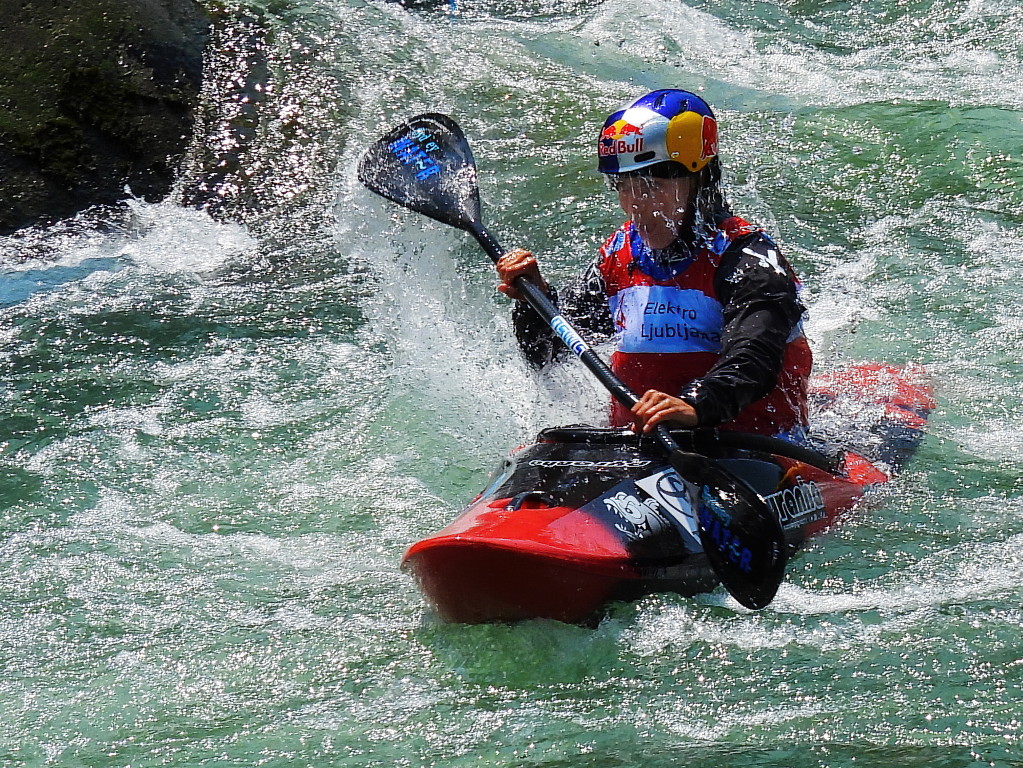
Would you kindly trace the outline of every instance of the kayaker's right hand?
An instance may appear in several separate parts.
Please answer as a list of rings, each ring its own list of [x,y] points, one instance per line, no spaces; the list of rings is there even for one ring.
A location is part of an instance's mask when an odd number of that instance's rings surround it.
[[[497,286],[500,292],[516,300],[523,300],[523,296],[513,283],[520,276],[525,277],[538,286],[544,293],[549,294],[549,286],[541,275],[537,261],[532,253],[522,248],[514,248],[503,255],[496,263],[496,267],[501,283]]]
[[[698,424],[698,416],[693,406],[681,399],[656,390],[647,390],[630,411],[635,424],[634,430],[643,434],[647,434],[664,422],[673,422],[687,428],[695,428]]]

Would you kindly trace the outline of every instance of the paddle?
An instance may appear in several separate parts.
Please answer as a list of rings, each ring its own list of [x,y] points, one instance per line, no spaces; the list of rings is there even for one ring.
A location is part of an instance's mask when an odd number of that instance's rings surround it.
[[[503,254],[503,249],[483,225],[475,162],[464,134],[451,118],[435,112],[414,117],[388,132],[369,148],[359,164],[358,179],[370,190],[398,204],[446,224],[470,232],[495,263]],[[717,577],[734,598],[749,609],[761,609],[773,599],[784,574],[786,552],[781,524],[760,496],[718,462],[697,453],[682,450],[664,427],[656,429],[656,437],[677,472],[700,488],[699,525],[702,546]],[[584,340],[537,285],[522,277],[515,282],[525,299],[618,402],[630,409],[638,400],[637,395],[627,388]]]

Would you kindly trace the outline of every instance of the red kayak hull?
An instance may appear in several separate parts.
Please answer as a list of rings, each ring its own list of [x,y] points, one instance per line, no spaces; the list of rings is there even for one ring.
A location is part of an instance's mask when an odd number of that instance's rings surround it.
[[[636,578],[635,570],[624,561],[600,567],[585,559],[571,560],[561,557],[543,556],[529,550],[500,547],[486,541],[458,538],[422,544],[409,552],[406,561],[412,569],[423,593],[428,596],[439,618],[446,622],[477,623],[545,618],[571,623],[583,621],[598,607],[611,600],[621,583]]]
[[[412,545],[403,559],[403,568],[411,573],[438,617],[446,622],[475,623],[543,618],[575,623],[591,621],[608,602],[667,590],[687,595],[712,590],[718,583],[700,546],[695,520],[694,488],[670,468],[654,446],[624,431],[587,428],[545,430],[534,444],[518,450],[508,457],[486,490],[447,528]],[[833,472],[799,459],[733,446],[715,457],[758,492],[781,522],[790,553],[849,513],[870,487],[888,480],[894,469],[891,463],[843,450],[841,468]],[[903,454],[913,451],[933,402],[927,385],[910,383],[905,372],[890,366],[863,366],[859,397],[868,399],[888,431]],[[848,373],[825,382],[821,390],[826,407],[842,398],[856,377]]]

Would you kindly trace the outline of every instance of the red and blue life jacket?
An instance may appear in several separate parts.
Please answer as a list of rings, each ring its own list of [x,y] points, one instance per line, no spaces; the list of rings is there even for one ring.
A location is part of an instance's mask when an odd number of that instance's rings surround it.
[[[678,396],[688,385],[708,373],[721,356],[724,326],[723,307],[715,284],[718,269],[728,248],[739,239],[760,231],[737,216],[722,221],[714,247],[702,249],[684,261],[671,264],[669,269],[650,261],[650,253],[630,221],[620,228],[603,244],[598,265],[616,332],[616,348],[611,361],[612,370],[631,388],[639,394],[651,389]],[[786,341],[781,368],[774,389],[745,408],[722,428],[775,435],[796,432],[807,423],[807,382],[813,358],[799,322]],[[770,266],[779,271],[785,270],[798,287],[798,280],[774,249],[755,253],[760,259],[776,259]],[[627,409],[613,402],[610,422],[618,427],[631,423]]]

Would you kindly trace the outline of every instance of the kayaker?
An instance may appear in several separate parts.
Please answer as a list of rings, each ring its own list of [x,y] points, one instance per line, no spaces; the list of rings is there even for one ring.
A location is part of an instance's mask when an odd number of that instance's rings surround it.
[[[647,432],[664,421],[687,427],[720,427],[802,440],[807,422],[807,382],[813,358],[801,327],[805,310],[799,299],[800,281],[767,233],[732,213],[722,192],[716,118],[703,98],[684,90],[668,89],[649,93],[607,117],[598,139],[598,171],[604,174],[629,219],[608,238],[579,282],[558,294],[544,279],[533,253],[517,247],[498,260],[499,290],[517,301],[512,315],[519,344],[530,362],[542,367],[560,355],[564,348],[545,322],[524,302],[512,282],[522,274],[534,280],[559,306],[563,314],[594,341],[615,339],[611,368],[642,399],[631,411],[613,401],[610,423]]]

